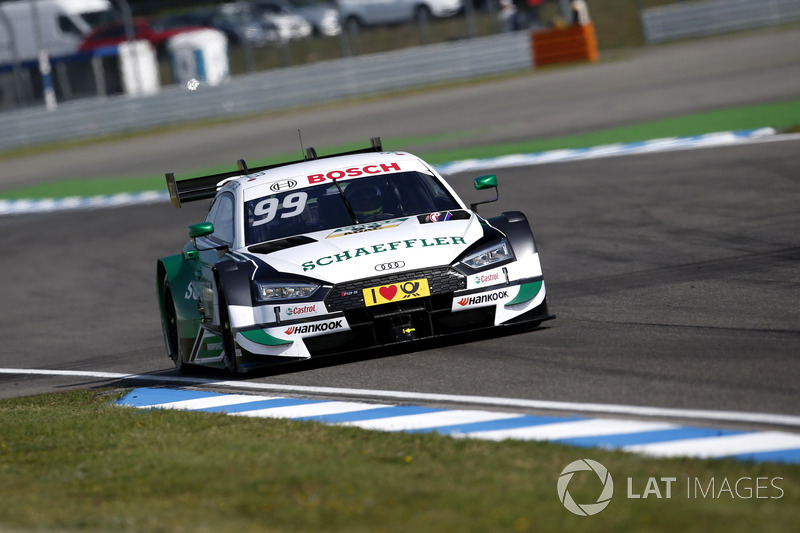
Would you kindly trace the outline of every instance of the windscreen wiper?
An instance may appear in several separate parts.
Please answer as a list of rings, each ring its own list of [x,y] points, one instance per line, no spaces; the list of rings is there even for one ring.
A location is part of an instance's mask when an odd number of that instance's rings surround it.
[[[351,218],[353,224],[358,224],[359,222],[358,218],[355,213],[347,199],[343,193],[343,191],[339,184],[337,179],[332,179],[332,180],[336,187],[340,195]]]

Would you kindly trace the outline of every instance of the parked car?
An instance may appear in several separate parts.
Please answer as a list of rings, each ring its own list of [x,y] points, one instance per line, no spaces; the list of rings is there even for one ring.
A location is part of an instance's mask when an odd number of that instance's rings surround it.
[[[167,18],[168,23],[175,24],[210,26],[224,33],[231,44],[238,45],[246,43],[252,46],[263,46],[278,42],[280,38],[278,28],[273,23],[254,16],[251,9],[247,9],[247,4],[232,3],[230,4],[223,4],[213,9],[200,10],[174,15]]]
[[[341,33],[341,28],[338,9],[333,2],[326,0],[292,0],[292,4],[296,13],[304,18],[312,27],[313,34],[320,36],[334,36]]]
[[[39,33],[38,39],[32,12],[32,2],[25,0],[0,2],[0,66],[9,65],[16,61],[23,62],[36,61],[41,47],[45,48],[51,57],[63,56],[75,53],[83,38],[98,26],[111,22],[119,18],[119,14],[108,0],[40,0],[36,2]]]
[[[275,25],[278,29],[282,41],[305,38],[311,35],[313,30],[311,24],[293,10],[292,6],[283,0],[260,0],[252,4],[257,13],[262,19]]]
[[[161,58],[166,54],[166,45],[169,39],[179,34],[208,28],[208,26],[194,25],[187,25],[180,23],[171,23],[164,19],[146,18],[138,18],[133,20],[134,40],[149,40]],[[121,22],[115,22],[96,29],[86,36],[79,47],[79,51],[90,51],[105,47],[117,45],[127,40],[125,25]]]
[[[458,13],[463,9],[464,0],[338,0],[341,20],[345,28],[352,28],[356,27],[407,23],[424,19],[449,17]]]

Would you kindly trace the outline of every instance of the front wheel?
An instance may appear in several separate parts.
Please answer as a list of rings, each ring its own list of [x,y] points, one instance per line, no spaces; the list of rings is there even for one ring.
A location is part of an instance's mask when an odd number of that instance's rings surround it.
[[[192,367],[183,361],[180,351],[180,346],[177,317],[177,314],[168,279],[165,275],[163,286],[164,317],[166,325],[165,334],[170,356],[177,370],[182,374],[188,374]]]
[[[234,339],[231,329],[227,303],[224,296],[220,295],[219,306],[221,334],[224,350],[224,364],[228,371],[232,376],[237,377],[240,373],[236,356]]]

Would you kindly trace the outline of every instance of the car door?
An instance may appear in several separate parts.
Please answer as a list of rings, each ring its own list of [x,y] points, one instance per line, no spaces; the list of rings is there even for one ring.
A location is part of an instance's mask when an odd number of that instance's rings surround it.
[[[233,193],[222,193],[215,199],[204,222],[213,223],[214,231],[210,234],[194,238],[194,250],[186,256],[192,278],[186,297],[195,300],[201,318],[196,331],[196,337],[190,350],[190,355],[187,362],[203,364],[222,364],[224,354],[220,323],[220,295],[214,270],[220,261],[226,260],[226,252],[234,244],[234,227],[235,205]]]
[[[224,258],[224,254],[232,245],[234,241],[234,207],[235,203],[233,193],[223,193],[214,200],[205,221],[214,224],[214,231],[209,235],[197,240],[198,246],[198,262],[195,274],[198,282],[199,304],[204,311],[203,315],[215,325],[219,325],[218,290],[214,268]]]

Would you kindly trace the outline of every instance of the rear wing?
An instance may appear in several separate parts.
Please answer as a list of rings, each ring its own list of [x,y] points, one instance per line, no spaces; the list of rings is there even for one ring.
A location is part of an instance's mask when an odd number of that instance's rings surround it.
[[[236,178],[274,168],[300,163],[311,160],[322,159],[339,156],[383,151],[380,137],[372,137],[371,146],[367,148],[321,156],[317,156],[316,151],[312,146],[306,150],[306,157],[300,160],[274,164],[252,168],[248,168],[243,158],[237,161],[237,170],[210,175],[197,177],[178,181],[172,171],[165,174],[168,189],[171,201],[176,208],[180,208],[183,203],[213,198],[217,192],[226,182]]]

